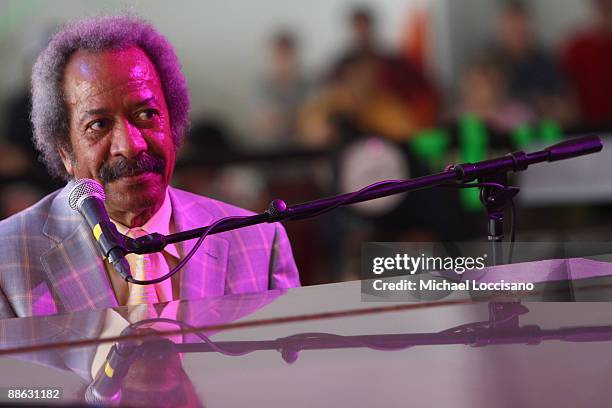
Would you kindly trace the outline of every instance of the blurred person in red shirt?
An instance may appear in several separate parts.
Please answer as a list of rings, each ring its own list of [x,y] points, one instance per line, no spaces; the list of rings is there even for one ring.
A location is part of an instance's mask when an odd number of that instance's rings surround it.
[[[591,0],[593,7],[590,25],[570,38],[563,50],[563,59],[564,67],[577,95],[579,108],[584,124],[588,126],[597,126],[608,125],[612,123],[612,77],[610,73],[612,69],[612,0]]]

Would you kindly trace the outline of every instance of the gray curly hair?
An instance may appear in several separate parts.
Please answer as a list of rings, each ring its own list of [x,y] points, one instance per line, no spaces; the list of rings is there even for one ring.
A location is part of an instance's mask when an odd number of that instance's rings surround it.
[[[186,81],[181,70],[180,64],[171,44],[150,24],[140,18],[130,15],[100,16],[69,23],[53,35],[47,47],[38,57],[33,67],[32,76],[32,109],[31,116],[35,145],[41,154],[41,159],[47,167],[51,175],[68,180],[69,176],[65,169],[58,152],[60,146],[68,152],[72,152],[69,133],[69,118],[63,92],[63,80],[65,68],[72,54],[78,50],[98,52],[110,49],[121,49],[136,45],[143,50],[155,66],[161,81],[170,117],[173,138],[176,145],[180,146],[189,123],[189,95]]]

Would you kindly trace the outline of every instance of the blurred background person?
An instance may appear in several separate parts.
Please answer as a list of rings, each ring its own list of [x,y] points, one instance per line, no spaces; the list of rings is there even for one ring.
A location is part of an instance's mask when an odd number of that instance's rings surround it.
[[[504,71],[497,60],[488,54],[475,58],[469,65],[461,82],[460,99],[458,105],[451,114],[454,120],[466,115],[474,115],[486,123],[495,133],[508,134],[517,127],[534,121],[535,115],[528,105],[512,98],[508,90],[508,86]]]
[[[434,125],[437,119],[438,97],[432,83],[425,77],[419,67],[381,44],[376,34],[376,19],[372,10],[362,5],[351,9],[348,18],[348,28],[351,40],[348,46],[333,62],[320,92],[305,105],[300,125],[306,143],[315,146],[332,145],[360,134],[375,134],[398,141],[408,140],[419,129]]]
[[[496,19],[496,40],[489,51],[497,59],[506,76],[508,95],[512,99],[523,103],[541,118],[552,119],[565,126],[575,124],[576,116],[566,83],[557,60],[551,53],[543,48],[536,40],[529,8],[526,2],[522,0],[505,0]]]
[[[341,69],[343,65],[361,57],[381,57],[387,52],[379,41],[376,31],[376,18],[373,11],[368,6],[362,5],[352,7],[346,17],[347,29],[349,33],[349,43],[343,51],[341,51],[332,66],[332,74]]]
[[[299,146],[300,139],[296,137],[297,116],[309,89],[309,83],[304,74],[299,55],[299,45],[297,35],[289,30],[282,30],[275,33],[270,39],[268,45],[266,63],[266,69],[258,84],[256,104],[257,113],[255,126],[256,134],[256,144],[258,149],[279,149]]]
[[[571,36],[565,45],[563,51],[563,63],[569,79],[576,92],[582,121],[587,126],[604,126],[612,124],[612,77],[612,69],[612,0],[588,0],[591,6],[591,17],[588,25]]]

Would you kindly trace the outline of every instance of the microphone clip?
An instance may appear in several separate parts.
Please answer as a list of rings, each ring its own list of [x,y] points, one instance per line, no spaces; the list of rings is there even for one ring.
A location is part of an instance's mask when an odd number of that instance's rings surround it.
[[[162,234],[155,232],[135,239],[130,237],[124,236],[125,240],[125,245],[126,253],[145,254],[159,252],[163,250],[167,244],[166,236]]]

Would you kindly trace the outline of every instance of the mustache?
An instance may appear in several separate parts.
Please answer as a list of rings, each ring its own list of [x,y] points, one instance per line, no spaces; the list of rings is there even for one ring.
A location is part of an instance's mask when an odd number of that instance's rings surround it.
[[[104,163],[99,170],[99,179],[106,183],[114,181],[121,177],[132,176],[147,172],[163,174],[167,162],[163,158],[155,157],[143,152],[132,161],[122,157],[111,163]]]

